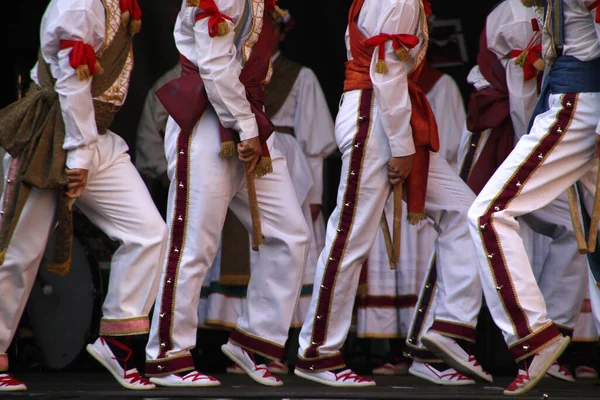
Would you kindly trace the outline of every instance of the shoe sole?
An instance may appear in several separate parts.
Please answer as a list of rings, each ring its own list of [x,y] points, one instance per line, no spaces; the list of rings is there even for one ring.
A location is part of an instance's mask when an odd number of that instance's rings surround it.
[[[186,388],[212,387],[220,386],[222,384],[218,381],[210,381],[209,383],[205,384],[194,384],[190,383],[180,384],[173,384],[160,382],[160,378],[152,377],[149,380],[153,383],[160,386],[166,387],[170,387],[177,388],[175,387]]]
[[[542,371],[538,377],[528,382],[527,385],[513,392],[505,390],[503,393],[506,395],[511,396],[521,395],[526,393],[535,387],[543,378],[546,374],[548,370],[552,365],[562,354],[566,349],[571,341],[569,337],[567,336],[561,345],[557,349],[549,360],[547,364],[542,369]]]
[[[119,384],[127,389],[134,390],[151,390],[155,388],[155,385],[147,385],[143,386],[133,385],[127,383],[122,380],[102,358],[96,351],[90,343],[86,347],[87,352],[107,370],[111,373],[112,376],[116,379]]]
[[[475,380],[459,382],[461,381],[452,382],[454,381],[446,381],[436,380],[432,378],[425,374],[412,370],[407,371],[409,374],[428,381],[434,384],[441,386],[460,386],[475,385]]]
[[[4,387],[0,388],[0,392],[8,392],[25,391],[27,390],[27,386],[23,384],[24,385],[20,385],[12,387]]]
[[[263,380],[257,377],[255,377],[253,373],[241,363],[233,353],[224,345],[221,348],[222,352],[232,361],[236,363],[240,368],[242,368],[247,375],[256,382],[262,385],[268,386],[275,387],[283,386],[283,382],[281,381],[274,382]]]
[[[359,384],[346,384],[328,381],[326,380],[320,379],[310,374],[304,372],[295,368],[294,373],[295,375],[308,380],[329,386],[336,387],[347,387],[345,388],[353,387],[367,387],[376,386],[376,382],[373,381],[371,382]]]
[[[493,383],[493,378],[489,376],[485,375],[474,369],[470,365],[454,355],[445,345],[435,340],[430,338],[425,334],[421,339],[422,343],[432,352],[443,360],[449,366],[459,372],[467,376],[480,378],[490,383]]]
[[[561,373],[555,373],[548,370],[546,374],[551,377],[565,382],[573,383],[575,382],[575,378],[571,377],[564,377],[566,376],[559,374]]]

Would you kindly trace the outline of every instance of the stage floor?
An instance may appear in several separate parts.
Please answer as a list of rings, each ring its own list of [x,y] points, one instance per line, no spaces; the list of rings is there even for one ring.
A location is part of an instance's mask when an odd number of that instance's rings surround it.
[[[292,375],[283,376],[285,386],[278,388],[270,388],[258,385],[245,376],[231,375],[215,375],[222,383],[222,387],[201,389],[182,389],[160,388],[150,391],[130,391],[121,388],[108,373],[100,372],[51,372],[49,373],[23,373],[15,376],[28,384],[29,390],[24,392],[0,393],[0,399],[12,399],[29,397],[39,399],[109,399],[113,400],[136,399],[161,400],[181,398],[210,399],[309,399],[313,400],[344,399],[360,400],[367,399],[506,399],[501,390],[510,383],[510,378],[500,377],[492,384],[479,383],[475,386],[467,386],[458,388],[437,386],[414,377],[377,377],[377,387],[349,390],[318,385]],[[557,400],[568,399],[600,399],[600,380],[582,381],[572,384],[547,378],[532,391],[520,398]]]

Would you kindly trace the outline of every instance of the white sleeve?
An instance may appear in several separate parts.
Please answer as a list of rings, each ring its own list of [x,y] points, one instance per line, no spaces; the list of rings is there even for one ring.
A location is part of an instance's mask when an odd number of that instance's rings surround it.
[[[415,150],[410,122],[411,116],[411,103],[408,90],[408,73],[407,62],[401,61],[395,52],[391,41],[387,41],[385,45],[385,59],[388,69],[388,73],[376,73],[376,66],[378,59],[379,47],[375,48],[372,59],[370,75],[374,88],[375,100],[378,104],[379,114],[384,131],[388,138],[393,158],[414,154]],[[385,20],[379,22],[380,29],[372,36],[382,33],[390,34],[411,33],[415,31],[418,25],[418,11],[410,4],[396,4],[393,10]]]
[[[323,190],[323,160],[334,152],[337,147],[335,139],[334,124],[323,92],[316,76],[313,71],[307,68],[303,68],[298,77],[299,91],[298,89],[294,126],[296,137],[302,150],[307,157],[312,173],[313,185],[307,197],[310,204],[322,204]]]
[[[92,78],[84,81],[78,80],[76,70],[70,65],[69,58],[72,48],[60,50],[60,40],[67,40],[81,41],[97,50],[103,45],[105,24],[101,20],[103,13],[99,16],[96,9],[71,9],[58,13],[58,19],[52,22],[53,32],[45,32],[41,38],[51,38],[48,43],[41,43],[45,48],[44,57],[56,57],[58,67],[51,69],[56,80],[55,88],[59,98],[63,120],[65,124],[65,139],[63,147],[67,152],[67,167],[89,169],[98,135],[92,99],[91,88]]]
[[[239,134],[242,141],[258,136],[258,124],[247,99],[245,89],[239,78],[243,67],[236,58],[237,50],[234,42],[235,36],[234,30],[235,26],[231,21],[227,21],[231,31],[223,36],[210,37],[208,28],[209,18],[204,18],[194,24],[195,46],[199,71],[204,82],[208,97],[224,127],[235,129]],[[245,2],[241,0],[236,0],[232,6],[227,8],[228,12],[227,16],[238,22],[243,14]],[[201,12],[201,9],[197,8],[197,12]]]

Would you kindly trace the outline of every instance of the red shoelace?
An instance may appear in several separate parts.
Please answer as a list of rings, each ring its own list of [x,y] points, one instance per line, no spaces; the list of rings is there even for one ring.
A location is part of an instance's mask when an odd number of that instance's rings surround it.
[[[364,382],[368,382],[371,380],[362,377],[350,370],[343,372],[339,375],[334,373],[336,377],[336,381],[343,381],[352,380],[359,383]]]

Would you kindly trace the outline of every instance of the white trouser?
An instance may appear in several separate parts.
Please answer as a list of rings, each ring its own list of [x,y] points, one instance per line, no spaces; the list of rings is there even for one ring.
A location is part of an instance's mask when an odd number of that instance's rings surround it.
[[[372,90],[346,92],[336,120],[336,140],[342,155],[342,167],[336,208],[329,219],[324,250],[319,258],[311,304],[299,337],[300,347],[297,368],[314,371],[334,369],[345,365],[340,350],[348,334],[361,268],[373,243],[380,224],[381,215],[391,189],[387,176],[387,163],[391,156],[388,140],[382,128]],[[466,270],[473,261],[472,247],[465,221],[468,208],[475,196],[453,171],[441,156],[432,152],[429,169],[429,177],[425,211],[434,222],[439,233],[436,246],[441,270],[456,269],[458,276],[463,274],[458,270]],[[452,282],[447,284],[462,288],[455,293],[463,293],[455,299],[449,299],[448,307],[438,307],[438,316],[451,326],[460,329],[464,324],[474,326],[481,299],[481,289],[472,272],[466,277],[471,282]]]
[[[537,284],[522,241],[519,235],[519,225],[514,218],[540,209],[550,203],[591,170],[596,126],[600,109],[600,93],[583,93],[577,94],[551,95],[549,100],[550,110],[536,117],[531,133],[521,138],[512,152],[498,169],[478,196],[469,213],[469,225],[475,247],[487,304],[496,323],[502,331],[515,359],[520,360],[538,351],[561,336],[556,326],[547,316],[546,307],[543,296]],[[571,289],[582,291],[581,287]]]
[[[208,108],[198,122],[192,135],[180,135],[178,125],[169,117],[166,130],[165,145],[170,180],[168,210],[169,242],[147,348],[147,375],[165,375],[194,368],[190,350],[196,345],[197,315],[201,286],[218,250],[223,225],[228,206],[251,233],[252,229],[244,166],[236,157],[221,159],[218,155],[221,144],[218,129],[218,120],[213,110]],[[299,296],[309,244],[309,231],[294,190],[285,161],[276,149],[271,149],[273,172],[255,180],[256,190],[264,239],[261,246],[257,263],[251,263],[251,274],[244,311],[230,337],[231,341],[249,350],[274,359],[282,359],[294,308]]]
[[[121,243],[112,258],[108,289],[102,309],[103,315],[100,327],[100,335],[116,336],[147,333],[149,328],[148,314],[155,300],[158,284],[158,278],[167,236],[166,226],[155,206],[142,179],[131,162],[124,142],[117,134],[109,133],[99,136],[93,162],[88,174],[88,182],[82,197],[77,200],[76,205],[92,222],[112,239]],[[0,291],[2,298],[0,305],[0,371],[8,366],[2,356],[6,351],[13,337],[34,283],[49,236],[54,226],[57,192],[52,190],[41,190],[33,188],[26,202],[20,219],[8,248],[4,264],[0,268]]]

